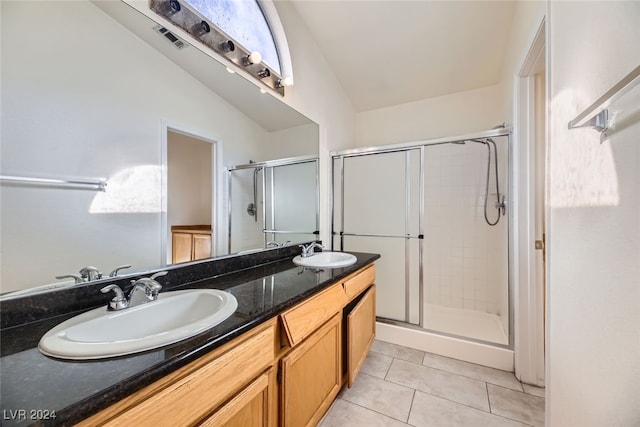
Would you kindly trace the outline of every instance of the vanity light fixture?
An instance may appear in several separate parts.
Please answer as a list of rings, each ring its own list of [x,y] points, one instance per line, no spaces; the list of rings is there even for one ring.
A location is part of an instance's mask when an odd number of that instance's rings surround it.
[[[272,90],[279,95],[284,96],[285,87],[293,85],[292,77],[282,77],[277,70],[264,63],[262,54],[257,51],[251,51],[233,40],[213,23],[192,6],[193,0],[147,0],[151,10],[181,29],[196,42],[205,46],[221,57],[222,62],[228,61],[227,68],[228,73],[238,73],[242,68],[242,75],[259,81],[259,85]],[[182,40],[165,28],[161,30],[156,30],[180,48],[188,46],[188,42]]]
[[[278,80],[276,83],[276,87],[281,88],[285,87],[289,87],[293,85],[293,80],[291,77],[287,76]]]
[[[235,51],[235,45],[231,40],[227,40],[221,44],[222,50],[225,52],[231,52]]]
[[[255,51],[253,51],[248,55],[243,57],[243,63],[245,66],[249,66],[254,64],[258,64],[263,61],[262,60],[262,56],[259,52]]]
[[[198,24],[194,25],[194,31],[198,36],[202,36],[205,34],[210,32],[210,28],[209,24],[205,21],[203,20]]]

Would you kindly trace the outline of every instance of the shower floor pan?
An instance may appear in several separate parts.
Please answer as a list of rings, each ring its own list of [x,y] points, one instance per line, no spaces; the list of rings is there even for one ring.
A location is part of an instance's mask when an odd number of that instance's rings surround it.
[[[461,336],[504,345],[508,345],[508,336],[503,328],[501,319],[498,315],[469,310],[445,307],[431,304],[425,304],[425,318],[424,327],[427,329],[453,335]]]

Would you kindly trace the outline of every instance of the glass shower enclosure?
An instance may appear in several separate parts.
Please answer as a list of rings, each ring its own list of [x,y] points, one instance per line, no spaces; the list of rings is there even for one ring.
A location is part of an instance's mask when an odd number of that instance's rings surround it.
[[[318,158],[305,156],[239,165],[229,168],[227,177],[228,193],[228,253],[236,253],[316,240],[318,233],[319,223]]]
[[[511,313],[509,277],[509,222],[506,207],[509,191],[509,129],[498,129],[475,135],[332,153],[333,181],[332,207],[333,249],[381,253],[382,257],[377,262],[377,315],[380,321],[420,328],[437,333],[505,347],[511,346]]]

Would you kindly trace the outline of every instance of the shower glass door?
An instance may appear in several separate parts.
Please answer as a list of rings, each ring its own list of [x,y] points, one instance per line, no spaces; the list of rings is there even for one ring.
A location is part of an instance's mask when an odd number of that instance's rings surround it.
[[[313,161],[270,167],[265,170],[266,187],[265,208],[266,213],[265,240],[281,243],[290,242],[300,242],[316,240],[318,227],[318,202],[317,161]]]
[[[419,252],[419,190],[420,150],[405,151],[356,156],[334,159],[334,175],[342,178],[334,188],[334,215],[334,230],[341,230],[334,240],[334,247],[343,250],[381,253],[382,257],[377,263],[377,316],[385,318],[418,324],[419,272],[420,257]]]
[[[374,149],[353,150],[333,157],[333,249],[381,253],[381,259],[377,263],[377,317],[417,325],[432,332],[509,347],[511,321],[509,279],[509,217],[496,205],[504,196],[509,201],[509,131],[489,131],[490,137],[440,141],[390,150]]]
[[[299,157],[239,165],[228,169],[229,232],[228,239],[229,253],[259,250],[277,245],[292,244],[317,240],[319,219],[318,160],[314,157]]]

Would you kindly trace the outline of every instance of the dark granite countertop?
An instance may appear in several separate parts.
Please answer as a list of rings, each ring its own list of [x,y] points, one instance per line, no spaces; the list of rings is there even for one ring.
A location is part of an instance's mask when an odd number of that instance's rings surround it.
[[[57,359],[45,356],[38,351],[37,344],[42,335],[55,325],[95,306],[83,308],[72,313],[57,314],[40,306],[38,310],[47,312],[50,316],[35,320],[26,315],[30,322],[16,325],[9,320],[3,319],[4,328],[0,331],[0,424],[4,426],[17,425],[70,425],[90,416],[218,347],[379,258],[377,254],[355,253],[358,262],[350,267],[333,269],[313,269],[298,267],[291,260],[290,254],[282,252],[280,259],[246,256],[240,259],[230,258],[227,264],[232,263],[239,271],[193,274],[194,268],[212,269],[209,263],[173,268],[170,274],[181,275],[187,279],[205,275],[211,276],[165,287],[162,291],[196,288],[212,288],[226,290],[236,297],[238,304],[236,312],[221,324],[201,334],[174,344],[145,352],[114,358],[89,361],[73,361]]]

